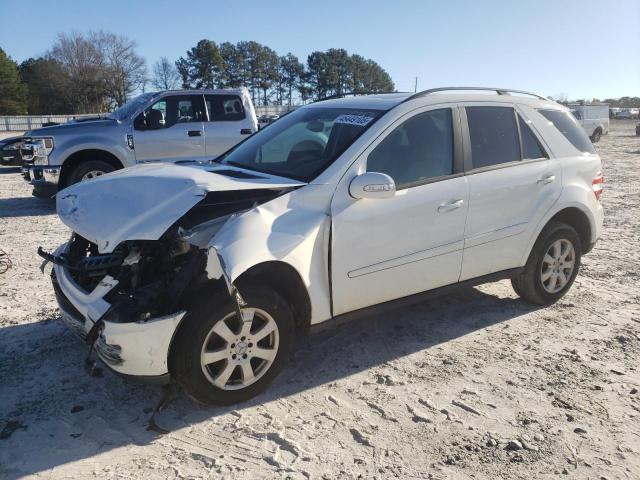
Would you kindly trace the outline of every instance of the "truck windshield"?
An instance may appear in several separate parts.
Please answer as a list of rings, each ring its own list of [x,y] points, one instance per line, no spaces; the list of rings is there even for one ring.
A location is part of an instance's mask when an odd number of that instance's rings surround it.
[[[257,171],[309,182],[325,169],[341,154],[368,128],[383,114],[383,110],[311,107],[297,110],[284,116],[252,136],[215,161]]]
[[[142,107],[158,93],[153,92],[149,92],[140,95],[132,99],[127,102],[122,106],[113,111],[109,116],[118,120],[123,120],[131,115],[141,107]]]

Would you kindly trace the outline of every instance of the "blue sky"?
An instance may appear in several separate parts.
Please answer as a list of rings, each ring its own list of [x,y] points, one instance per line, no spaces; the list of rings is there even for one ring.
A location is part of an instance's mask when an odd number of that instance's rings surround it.
[[[640,0],[566,0],[508,1],[504,0],[460,1],[347,1],[227,1],[163,0],[141,1],[0,0],[0,46],[17,61],[46,53],[59,32],[96,30],[101,29],[125,35],[137,41],[139,53],[151,64],[162,55],[175,60],[204,37],[220,43],[224,41],[254,40],[269,46],[282,55],[290,51],[303,59],[312,51],[338,47],[376,60],[390,73],[399,91],[413,90],[416,75],[419,89],[441,86],[466,85],[495,86],[529,90],[553,96],[563,93],[573,98],[640,96]]]

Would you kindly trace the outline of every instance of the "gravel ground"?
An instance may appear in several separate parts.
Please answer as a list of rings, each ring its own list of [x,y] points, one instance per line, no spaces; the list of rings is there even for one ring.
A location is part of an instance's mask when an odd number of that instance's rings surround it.
[[[639,279],[640,195],[640,138],[633,135],[634,122],[616,121],[597,147],[604,161],[606,188],[602,198],[606,214],[603,238],[586,258],[574,287],[562,301],[548,308],[534,308],[518,300],[506,280],[347,325],[338,330],[299,339],[295,357],[267,393],[235,408],[202,407],[181,396],[156,418],[170,433],[163,436],[147,430],[150,413],[161,397],[161,388],[134,384],[105,371],[102,378],[89,377],[82,368],[86,350],[61,323],[47,275],[40,274],[36,246],[51,248],[66,240],[70,232],[56,218],[53,203],[30,197],[30,189],[15,172],[0,170],[0,246],[12,259],[13,267],[0,276],[0,478],[314,478],[587,478],[591,479],[640,478],[640,283]]]

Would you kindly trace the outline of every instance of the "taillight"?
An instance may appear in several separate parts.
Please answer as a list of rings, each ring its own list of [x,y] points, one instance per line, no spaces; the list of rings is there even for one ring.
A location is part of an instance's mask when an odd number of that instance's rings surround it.
[[[599,200],[603,190],[604,177],[602,172],[600,170],[592,181],[592,186],[596,199]]]

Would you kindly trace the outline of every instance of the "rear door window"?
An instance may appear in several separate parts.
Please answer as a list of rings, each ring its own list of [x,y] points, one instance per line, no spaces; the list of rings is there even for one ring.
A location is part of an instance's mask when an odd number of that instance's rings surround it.
[[[205,95],[205,100],[209,116],[209,121],[237,121],[242,120],[246,117],[244,108],[240,97],[236,95]]]
[[[512,107],[484,106],[465,107],[467,117],[471,147],[472,164],[474,169],[482,168],[521,160],[520,143],[515,113]]]
[[[569,112],[558,110],[538,110],[551,124],[555,126],[558,131],[577,149],[581,152],[588,153],[596,153],[592,143],[582,128],[577,122],[574,116]]]

